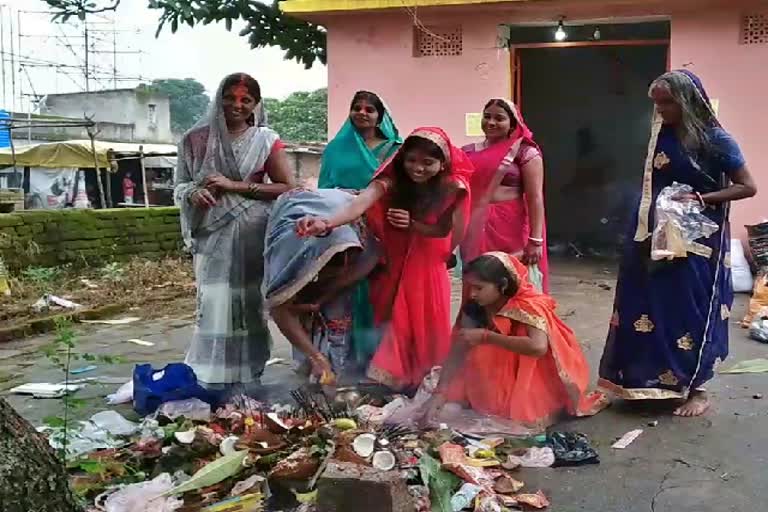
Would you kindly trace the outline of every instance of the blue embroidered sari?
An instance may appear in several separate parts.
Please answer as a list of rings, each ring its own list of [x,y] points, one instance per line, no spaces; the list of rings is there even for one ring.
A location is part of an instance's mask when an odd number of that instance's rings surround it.
[[[656,198],[662,189],[676,182],[690,185],[698,193],[712,192],[729,186],[731,173],[742,168],[745,162],[736,141],[716,123],[708,129],[709,142],[700,155],[691,155],[684,149],[673,127],[663,126],[658,116],[654,122],[643,183],[643,192],[624,251],[617,286],[612,319],[600,368],[600,386],[624,399],[657,399],[686,398],[691,390],[699,389],[714,376],[714,367],[728,355],[728,325],[733,296],[730,267],[730,234],[727,203],[709,206],[702,212],[719,226],[718,231],[706,239],[700,239],[690,246],[687,257],[664,261],[652,261],[650,256],[651,234],[654,224]],[[695,85],[702,99],[709,100],[698,78],[686,71],[682,71]]]

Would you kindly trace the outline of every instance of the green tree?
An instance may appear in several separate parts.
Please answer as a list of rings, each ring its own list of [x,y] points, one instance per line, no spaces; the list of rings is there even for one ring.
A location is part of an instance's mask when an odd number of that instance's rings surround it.
[[[269,125],[278,132],[283,140],[294,142],[321,142],[327,140],[327,89],[320,89],[313,92],[295,92],[282,101],[270,98],[265,98],[265,107],[267,111]]]
[[[184,79],[157,79],[152,82],[152,89],[170,96],[170,113],[172,130],[177,133],[183,133],[193,126],[196,121],[202,117],[205,113],[210,101],[203,85],[195,79],[188,78]]]
[[[284,15],[280,9],[278,0],[270,2],[257,0],[148,0],[149,7],[160,11],[157,34],[168,24],[174,34],[180,25],[186,24],[192,27],[198,24],[207,25],[211,23],[223,21],[227,29],[231,31],[234,21],[245,22],[245,27],[240,31],[240,35],[247,38],[252,48],[271,46],[278,46],[284,50],[286,59],[295,60],[310,69],[316,61],[326,63],[326,32],[321,26]],[[121,0],[44,0],[54,11],[54,18],[65,21],[74,15],[84,20],[87,14],[117,9]]]

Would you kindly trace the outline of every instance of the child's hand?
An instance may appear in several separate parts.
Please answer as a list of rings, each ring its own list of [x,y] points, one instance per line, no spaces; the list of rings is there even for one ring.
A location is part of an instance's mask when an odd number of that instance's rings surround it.
[[[387,212],[387,219],[392,226],[398,229],[408,229],[411,224],[411,220],[409,212],[406,210],[389,208]]]

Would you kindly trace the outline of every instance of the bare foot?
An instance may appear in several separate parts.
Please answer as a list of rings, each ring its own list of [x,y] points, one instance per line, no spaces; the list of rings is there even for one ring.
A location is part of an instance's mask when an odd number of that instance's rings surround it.
[[[686,403],[674,411],[674,415],[684,417],[694,417],[702,415],[709,409],[711,404],[707,393],[703,391],[692,391]]]

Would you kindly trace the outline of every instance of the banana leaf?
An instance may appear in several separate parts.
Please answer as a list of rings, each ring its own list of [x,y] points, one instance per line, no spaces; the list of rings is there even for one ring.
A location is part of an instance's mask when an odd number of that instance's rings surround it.
[[[747,360],[738,363],[728,369],[719,371],[722,374],[734,374],[757,373],[768,373],[768,359],[762,358],[757,359]]]
[[[424,454],[421,458],[419,464],[420,475],[424,484],[428,487],[430,494],[431,512],[453,512],[451,504],[451,499],[454,492],[461,482],[461,480],[453,474],[443,470],[440,463],[431,456]]]
[[[211,462],[202,468],[197,472],[187,481],[163,494],[163,496],[167,496],[180,494],[196,490],[214,485],[233,476],[238,473],[243,466],[244,461],[248,455],[248,450],[240,450],[219,458]]]

